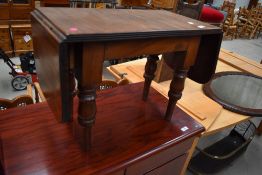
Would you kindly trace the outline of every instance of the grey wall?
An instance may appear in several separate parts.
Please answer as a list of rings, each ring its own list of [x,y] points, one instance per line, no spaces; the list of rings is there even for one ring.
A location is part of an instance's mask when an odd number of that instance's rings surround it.
[[[243,7],[245,6],[246,8],[248,5],[250,0],[236,0],[236,8]],[[214,0],[213,3],[215,6],[221,6],[223,4],[224,0]],[[261,2],[262,2],[262,0],[258,0]]]

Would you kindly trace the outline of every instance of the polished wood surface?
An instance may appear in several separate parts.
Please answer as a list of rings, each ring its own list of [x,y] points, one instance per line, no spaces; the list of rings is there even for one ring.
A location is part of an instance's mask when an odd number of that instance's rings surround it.
[[[176,104],[205,127],[206,131],[202,133],[202,136],[210,135],[223,130],[230,127],[247,120],[251,117],[232,112],[222,108],[220,112],[215,109],[218,104],[212,100],[212,104],[202,99],[203,97],[207,98],[203,93],[201,85],[190,80],[186,78],[185,88],[182,99]],[[256,75],[262,76],[262,67],[259,63],[237,54],[221,48],[219,55],[219,60],[216,68],[216,72],[231,71],[240,71],[252,73]],[[130,62],[108,67],[108,69],[112,74],[115,78],[119,78],[119,74],[124,74],[124,77],[130,81],[130,83],[134,83],[143,81],[142,74],[143,76],[143,69],[145,62],[143,59]],[[152,86],[166,97],[167,97],[167,91],[170,81],[166,81],[159,83],[152,83]],[[188,164],[198,142],[198,137],[194,142],[189,152],[189,155],[184,165],[181,175],[184,175]],[[194,106],[197,107],[196,104],[202,105],[197,108],[193,108],[193,110],[187,110],[187,105],[190,107]],[[261,123],[257,132],[261,134],[262,130]],[[210,111],[208,112],[203,106],[209,106]],[[207,118],[202,120],[199,119],[198,115],[203,116],[200,118]],[[187,103],[183,105],[183,101],[187,101]],[[213,109],[219,113],[212,112]],[[200,94],[196,96],[195,97],[196,93]],[[198,96],[202,93],[202,96]]]
[[[118,9],[119,10],[111,9],[92,9],[60,8],[39,8],[33,13],[36,15],[45,15],[44,21],[48,19],[52,24],[54,28],[59,30],[62,35],[66,36],[68,41],[75,41],[79,40],[84,41],[96,41],[107,40],[132,39],[154,37],[190,36],[208,34],[216,34],[222,31],[218,28],[208,24],[166,11],[162,10],[140,10]],[[187,22],[192,21],[194,24],[192,25]],[[201,29],[197,26],[206,26]],[[114,22],[112,26],[112,18]]]
[[[61,100],[58,96],[62,96],[61,99],[67,97],[61,94],[60,82],[59,65],[59,43],[62,43],[57,38],[53,38],[46,32],[44,27],[38,23],[37,24],[33,17],[32,19],[32,32],[34,44],[34,52],[41,56],[41,64],[37,64],[36,63],[36,68],[40,76],[38,74],[39,81],[47,101],[49,101],[50,106],[55,106],[51,109],[56,115],[57,120],[61,121],[61,118],[57,117],[58,116],[65,115],[61,109],[60,111],[61,105]],[[38,33],[40,38],[37,40],[34,39],[34,34]],[[41,72],[45,72],[45,76],[41,77]],[[72,110],[67,110],[67,113],[72,114]],[[39,59],[36,54],[35,56],[36,62],[37,63],[38,59]],[[69,92],[71,88],[69,84],[68,83],[68,90]],[[67,80],[64,81],[70,82],[69,81],[69,75]],[[46,47],[35,47],[38,46],[42,46],[44,45]],[[41,82],[45,82],[46,83],[41,83]],[[68,52],[64,52],[65,54]],[[68,105],[72,105],[71,103]],[[52,77],[52,79],[49,78]]]
[[[216,120],[218,115],[222,112],[222,107],[218,104],[206,96],[202,92],[202,88],[201,84],[195,82],[187,78],[185,82],[185,86],[181,100],[178,101],[177,105],[186,112],[192,117],[199,122],[208,130]],[[130,83],[135,83],[143,81],[144,66],[146,62],[145,58],[140,60],[138,60],[111,66],[107,69],[111,72],[116,74],[114,75],[117,76],[122,73],[125,73],[124,77],[130,81]],[[169,88],[171,81],[170,80],[159,83],[152,81],[152,86],[163,95],[168,99],[168,94]],[[203,108],[202,105],[207,106],[211,106],[208,108]]]
[[[41,70],[53,68],[53,73],[58,72],[65,75],[61,76],[64,82],[68,82],[67,74],[69,63],[68,59],[61,59],[63,62],[60,68],[65,70],[59,70],[58,62],[60,57],[68,57],[68,49],[63,51],[63,55],[58,55],[62,48],[68,48],[67,44],[61,44],[66,41],[77,42],[78,40],[85,41],[96,39],[97,43],[100,40],[121,40],[117,42],[113,41],[105,45],[105,58],[117,58],[147,54],[157,53],[187,50],[192,35],[207,35],[208,33],[221,32],[221,30],[213,26],[208,25],[202,29],[196,26],[205,24],[198,21],[193,25],[187,23],[188,18],[168,12],[160,11],[123,10],[117,10],[105,9],[107,10],[83,9],[41,8],[33,13],[33,33],[33,37],[36,41],[34,50],[36,54],[36,58],[41,58],[45,63],[37,64],[40,80],[45,78],[41,78]],[[44,91],[51,95],[49,99],[54,99],[59,107],[60,101],[56,100],[57,94],[60,94],[61,87],[53,84],[45,83],[42,87]],[[82,57],[81,53],[83,49],[81,44],[76,44],[71,50],[75,50],[74,52],[78,53],[77,57]],[[46,43],[46,47],[50,47],[48,57],[44,50],[40,48],[40,41]],[[112,26],[108,18],[116,16],[118,16],[116,24]],[[68,114],[70,114],[69,107],[65,107],[65,121],[69,120]],[[90,18],[90,22],[87,27],[85,23],[80,20]],[[154,38],[162,36],[169,36],[176,35],[176,38]],[[72,14],[76,11],[84,18],[79,18]],[[56,82],[60,82],[60,75],[54,75]],[[127,23],[128,20],[128,27],[120,27],[116,25],[123,26],[123,22]],[[70,96],[63,95],[62,97],[70,101]],[[133,39],[128,41],[120,41],[130,37]],[[199,55],[200,60],[208,56]],[[137,37],[142,38],[147,36],[146,40],[141,39],[137,40]],[[67,85],[63,84],[65,89],[71,89]],[[69,32],[70,27],[73,27],[74,31]],[[60,20],[66,16],[68,20]],[[155,17],[160,19],[147,20]],[[97,15],[96,21],[92,15]],[[220,44],[214,44],[218,49]],[[60,111],[56,116],[62,116]],[[55,44],[56,46],[48,44],[49,42]],[[140,23],[143,27],[137,28]],[[220,40],[215,40],[211,43],[215,43]],[[209,38],[207,36],[201,43]],[[64,46],[59,49],[59,44]],[[203,45],[204,49],[209,45]],[[212,59],[207,59],[212,61],[217,62]],[[53,95],[50,93],[55,90]],[[168,18],[163,21],[162,18]],[[215,58],[215,55],[209,54]],[[49,77],[52,75],[43,75]],[[67,22],[71,20],[75,22]],[[208,72],[204,72],[206,76]],[[210,66],[211,69],[215,66]],[[105,27],[110,25],[112,27]],[[161,28],[159,24],[162,24]],[[50,61],[44,61],[45,59]],[[160,35],[155,35],[157,33]],[[179,36],[184,36],[183,38]]]
[[[151,88],[147,103],[141,99],[143,83],[139,83],[115,88],[98,92],[97,102],[98,106],[96,124],[93,129],[93,148],[87,152],[83,152],[75,141],[71,132],[72,128],[72,123],[66,124],[57,123],[52,112],[48,107],[47,103],[39,103],[34,105],[30,105],[24,108],[8,110],[0,113],[0,129],[4,160],[4,166],[7,174],[41,174],[41,173],[54,174],[124,174],[124,170],[127,174],[135,175],[140,174],[159,174],[157,172],[164,172],[168,170],[169,175],[181,169],[186,156],[185,154],[191,146],[194,137],[203,131],[203,127],[196,122],[181,110],[177,107],[171,122],[164,121],[165,108],[162,104],[168,101],[154,89]],[[77,103],[75,106],[75,113],[77,110]],[[172,167],[178,167],[173,170]]]
[[[89,9],[53,8],[40,8],[32,13],[33,19],[33,37],[35,41],[35,53],[39,79],[41,84],[47,84],[42,87],[47,97],[47,101],[57,117],[60,121],[69,122],[72,118],[72,96],[70,72],[74,72],[78,82],[78,96],[80,101],[78,111],[78,120],[83,129],[81,143],[85,144],[87,149],[90,149],[92,128],[95,122],[97,106],[96,103],[96,90],[102,80],[102,64],[105,59],[118,59],[147,54],[150,61],[154,55],[162,53],[170,53],[164,59],[169,67],[176,70],[169,91],[169,100],[167,107],[165,118],[170,121],[177,101],[181,98],[184,85],[184,80],[189,69],[189,76],[196,81],[203,83],[209,80],[214,72],[221,41],[222,37],[221,29],[197,21],[193,24],[186,22],[190,19],[166,11],[136,10]],[[155,70],[146,71],[146,80],[144,91],[144,100],[147,99],[148,90],[151,83],[151,75],[153,75]],[[55,83],[48,81],[49,77],[53,77]],[[46,48],[42,49],[42,43],[46,43]],[[209,54],[205,55],[205,49],[209,49]],[[49,50],[48,54],[44,53],[48,46]],[[115,19],[113,26],[110,19]],[[53,70],[48,73],[44,70]],[[183,54],[177,57],[181,51]],[[72,15],[77,13],[78,17]],[[89,21],[87,26],[86,20]]]
[[[219,60],[216,68],[216,72],[231,71],[236,71],[247,72],[252,73],[259,76],[262,76],[262,67],[259,63],[238,54],[229,51],[225,49],[221,48],[219,55]],[[250,117],[232,112],[224,109],[217,115],[216,119],[211,122],[207,122],[207,120],[199,120],[196,115],[204,112],[199,113],[200,110],[205,108],[200,108],[194,113],[190,113],[192,117],[204,126],[207,130],[202,135],[209,135],[217,132],[241,122],[249,119]],[[123,74],[124,72],[128,74],[123,76],[128,79],[130,83],[134,83],[143,81],[141,71],[136,71],[142,68],[146,61],[140,60],[138,61],[125,63],[110,67],[109,71],[113,72],[113,75],[117,78],[119,73]],[[186,97],[188,93],[194,93],[198,91],[202,93],[202,86],[199,84],[191,81],[187,79],[183,96]],[[160,92],[167,97],[167,91],[170,81],[166,81],[161,83],[152,83],[152,86],[156,88]],[[177,103],[179,107],[186,111],[180,104],[180,102]]]

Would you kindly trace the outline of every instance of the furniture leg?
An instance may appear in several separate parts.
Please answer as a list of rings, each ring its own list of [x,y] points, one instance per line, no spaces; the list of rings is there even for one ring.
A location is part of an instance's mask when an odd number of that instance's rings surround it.
[[[91,45],[87,43],[83,47],[83,53],[82,57],[81,64],[76,64],[82,67],[79,73],[78,78],[78,88],[79,92],[78,93],[79,101],[78,112],[78,116],[76,125],[78,125],[75,131],[76,136],[84,150],[87,150],[91,148],[92,132],[92,127],[95,121],[96,111],[96,92],[97,86],[101,83],[102,79],[102,66],[104,58],[104,45],[100,44],[93,44]]]
[[[148,99],[147,98],[148,96],[151,83],[155,76],[156,75],[154,75],[157,68],[157,62],[159,59],[158,55],[151,55],[149,56],[148,56],[146,65],[145,66],[145,71],[144,76],[145,80],[143,92],[143,99],[144,101]]]
[[[183,168],[180,174],[180,175],[184,175],[186,171],[190,161],[197,145],[199,141],[199,137],[196,137],[194,140],[192,145],[189,151],[188,150],[188,155],[186,160],[183,166]]]
[[[96,100],[95,102],[96,96],[96,91],[95,89],[91,89],[85,90],[82,86],[81,81],[78,85],[79,87],[79,91],[78,95],[79,99],[78,116],[77,120],[80,126],[79,127],[76,131],[77,132],[76,134],[78,138],[80,143],[84,150],[86,150],[90,149],[92,137],[91,138],[92,127],[95,121],[96,109]]]
[[[184,66],[178,66],[174,72],[173,78],[170,85],[170,89],[168,93],[168,95],[169,99],[167,108],[165,116],[165,120],[166,119],[170,121],[172,117],[173,111],[177,102],[182,96],[182,92],[184,88],[184,85],[188,70],[183,67]]]
[[[170,85],[170,89],[168,93],[169,99],[167,108],[165,116],[165,119],[169,121],[171,120],[175,106],[177,102],[182,96],[182,92],[184,88],[185,78],[186,80],[187,73],[190,67],[194,64],[198,51],[200,40],[197,36],[190,41],[190,42],[186,52],[182,52],[172,53],[164,55],[164,59],[169,67],[171,67],[174,71],[174,75]],[[185,55],[183,54],[186,53]]]
[[[36,103],[39,103],[39,99],[38,92],[37,88],[32,84],[34,87],[35,95],[35,99]],[[32,87],[31,84],[30,86]]]

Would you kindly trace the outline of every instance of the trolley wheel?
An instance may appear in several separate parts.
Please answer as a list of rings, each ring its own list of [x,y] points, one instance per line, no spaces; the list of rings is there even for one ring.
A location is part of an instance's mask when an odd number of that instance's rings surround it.
[[[11,84],[14,89],[18,91],[25,90],[28,84],[29,84],[29,80],[24,76],[23,75],[20,75],[16,76],[12,79]]]

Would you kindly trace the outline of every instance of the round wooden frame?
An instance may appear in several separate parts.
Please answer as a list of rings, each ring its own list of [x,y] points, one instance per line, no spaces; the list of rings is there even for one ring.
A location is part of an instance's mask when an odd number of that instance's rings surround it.
[[[257,76],[249,73],[228,71],[226,72],[221,72],[214,74],[213,78],[207,83],[203,85],[203,90],[205,94],[206,95],[215,101],[223,106],[224,108],[237,113],[246,115],[251,116],[253,116],[262,117],[262,109],[258,109],[246,108],[229,103],[224,100],[220,99],[213,91],[211,88],[211,85],[212,81],[223,76],[232,75],[240,75],[257,78],[261,80],[262,82],[262,77]]]

